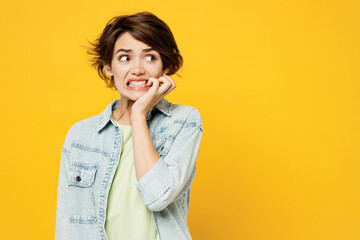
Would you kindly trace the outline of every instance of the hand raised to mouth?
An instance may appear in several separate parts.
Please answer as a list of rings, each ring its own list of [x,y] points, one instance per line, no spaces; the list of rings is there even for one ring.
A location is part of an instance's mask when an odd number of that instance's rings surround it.
[[[174,81],[170,76],[163,74],[159,79],[153,77],[149,78],[147,83],[145,86],[141,86],[143,88],[149,88],[148,91],[135,102],[132,107],[132,116],[140,115],[145,116],[159,101],[177,87]],[[140,85],[133,88],[139,87],[139,89]],[[139,82],[134,84],[140,84]]]

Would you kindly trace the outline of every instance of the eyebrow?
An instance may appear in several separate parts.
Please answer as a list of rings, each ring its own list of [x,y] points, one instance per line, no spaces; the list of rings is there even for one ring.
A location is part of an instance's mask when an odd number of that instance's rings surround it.
[[[124,52],[129,53],[127,52],[132,52],[132,49],[125,49],[121,48],[119,49],[118,49],[114,55],[115,55],[119,52]],[[148,49],[144,49],[141,51],[145,52],[149,52],[155,50],[152,48],[146,48]]]

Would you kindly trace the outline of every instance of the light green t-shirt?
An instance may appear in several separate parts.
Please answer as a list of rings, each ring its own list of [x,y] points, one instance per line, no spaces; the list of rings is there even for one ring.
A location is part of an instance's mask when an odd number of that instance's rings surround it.
[[[136,181],[136,177],[133,152],[132,135],[132,126],[121,125],[111,118],[111,121],[122,131],[122,149],[119,162],[110,190],[108,199],[107,214],[105,225],[105,230],[110,240],[159,240],[152,211],[147,208],[143,203],[135,185]]]

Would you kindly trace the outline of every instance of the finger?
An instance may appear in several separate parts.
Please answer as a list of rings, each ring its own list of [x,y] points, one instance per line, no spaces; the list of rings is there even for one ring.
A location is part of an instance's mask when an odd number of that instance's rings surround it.
[[[149,96],[144,98],[147,98],[149,97],[151,99],[155,97],[153,96],[156,96],[159,89],[159,83],[158,79],[154,78],[152,78],[152,77],[148,79],[148,81],[147,86],[151,87],[145,92],[144,96]]]
[[[159,81],[163,83],[159,88],[159,93],[162,94],[163,94],[169,90],[173,86],[170,80],[164,77],[160,77],[159,80]]]
[[[151,87],[148,91],[149,95],[151,95],[152,101],[152,107],[156,105],[163,97],[162,88],[163,88],[162,86],[164,85],[164,79],[159,79],[152,77],[148,80],[151,81],[152,86]],[[165,85],[166,87],[166,82]],[[163,84],[161,84],[162,82]]]
[[[172,85],[171,86],[165,93],[165,95],[169,94],[170,92],[176,88],[176,85],[174,81],[170,76],[163,74],[163,77],[170,81]]]
[[[160,86],[160,84],[159,79],[157,79],[153,77],[151,77],[148,81],[147,85],[150,86],[151,86],[149,90],[149,91],[151,90],[157,92]]]
[[[172,84],[176,86],[175,82],[174,81],[169,75],[163,74],[162,76],[168,79]]]
[[[171,90],[170,88],[167,93],[171,92],[173,90],[177,87],[176,86],[175,82],[169,75],[163,74],[163,76],[169,80],[172,84]]]
[[[155,78],[151,77],[148,79],[148,81],[146,85],[151,87],[153,84]]]

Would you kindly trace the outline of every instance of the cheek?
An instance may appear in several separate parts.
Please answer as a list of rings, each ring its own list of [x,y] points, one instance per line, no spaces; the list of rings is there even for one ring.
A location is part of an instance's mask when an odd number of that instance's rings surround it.
[[[148,71],[151,76],[153,77],[157,77],[157,78],[161,76],[162,74],[162,65],[159,65],[155,66]]]
[[[124,67],[116,67],[113,69],[113,73],[114,75],[115,81],[123,81],[126,76],[126,74],[127,74],[129,70]]]
[[[126,77],[128,71],[125,70],[127,69],[121,68],[117,68],[114,73],[114,81],[116,89],[118,89],[119,90],[124,88],[124,80]]]

